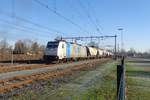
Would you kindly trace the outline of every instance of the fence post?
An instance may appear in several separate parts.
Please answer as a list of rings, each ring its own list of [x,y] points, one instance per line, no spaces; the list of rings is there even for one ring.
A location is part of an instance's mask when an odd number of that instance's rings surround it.
[[[125,78],[124,80],[125,76],[124,78],[125,74],[124,69],[124,57],[122,57],[121,61],[121,65],[117,65],[117,100],[125,100]]]
[[[123,69],[122,65],[117,65],[117,94],[118,96],[120,86],[121,76]]]
[[[121,65],[124,66],[124,56],[123,56],[121,61]]]

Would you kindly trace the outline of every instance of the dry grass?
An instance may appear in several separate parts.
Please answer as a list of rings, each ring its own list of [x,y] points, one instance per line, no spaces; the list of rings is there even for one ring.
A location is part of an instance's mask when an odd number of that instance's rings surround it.
[[[38,54],[29,55],[25,54],[13,54],[13,60],[15,61],[28,60],[37,60],[42,59],[43,55],[43,53],[40,53]],[[0,61],[11,61],[12,55],[8,53],[4,53],[6,54],[0,54]]]

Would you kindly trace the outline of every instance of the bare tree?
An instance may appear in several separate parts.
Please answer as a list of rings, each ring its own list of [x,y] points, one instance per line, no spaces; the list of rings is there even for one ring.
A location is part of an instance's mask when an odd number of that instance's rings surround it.
[[[14,53],[18,54],[22,54],[26,53],[27,49],[25,42],[21,41],[23,40],[18,40],[15,44]]]
[[[6,39],[2,40],[0,42],[0,49],[3,53],[3,51],[7,51],[8,47],[9,49],[9,44],[8,44]]]
[[[31,46],[32,53],[33,52],[37,54],[38,54],[39,50],[40,52],[39,44],[37,42],[33,42]]]
[[[6,39],[4,39],[0,41],[0,60],[5,60],[9,58],[8,56],[10,51],[10,48],[8,43]]]
[[[32,47],[31,47],[34,42],[33,41],[29,39],[27,39],[23,40],[24,43],[26,48],[26,52],[31,52],[32,51]]]
[[[127,53],[128,56],[133,56],[137,53],[136,52],[134,48],[130,48],[130,49]]]

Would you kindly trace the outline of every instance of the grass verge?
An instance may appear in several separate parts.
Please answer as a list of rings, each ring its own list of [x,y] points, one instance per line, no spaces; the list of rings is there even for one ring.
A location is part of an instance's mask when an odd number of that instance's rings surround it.
[[[149,100],[150,98],[150,65],[145,65],[144,63],[140,63],[136,62],[136,63],[127,62],[126,66],[127,84],[127,96],[128,100]]]

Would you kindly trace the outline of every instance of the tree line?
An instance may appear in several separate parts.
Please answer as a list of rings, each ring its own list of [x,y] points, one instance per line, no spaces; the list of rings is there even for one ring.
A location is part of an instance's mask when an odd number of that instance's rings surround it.
[[[150,50],[143,52],[136,51],[134,48],[130,48],[130,49],[126,51],[127,50],[123,50],[124,55],[128,56],[129,57],[139,57],[150,58]],[[120,52],[120,56],[122,52],[120,50],[119,54]]]
[[[14,54],[24,54],[31,53],[38,54],[39,52],[43,52],[43,51],[45,47],[45,46],[40,44],[36,41],[28,40],[19,40],[15,42],[14,46],[8,43],[6,39],[4,39],[0,41],[0,53],[2,54],[10,52]]]
[[[18,54],[30,55],[34,55],[43,54],[45,47],[46,46],[39,43],[36,41],[31,40],[27,39],[23,40],[18,40],[13,44],[15,45],[13,45],[9,43],[8,42],[6,39],[2,39],[4,40],[0,40],[0,57],[1,57],[0,59],[4,57],[12,54],[12,53],[17,55]],[[150,58],[150,50],[149,50],[145,52],[138,52],[133,48],[131,48],[127,51],[123,50],[123,51],[126,56],[137,57],[135,56],[140,57],[145,57]],[[93,42],[92,42],[87,45],[98,47],[98,44],[97,44]],[[118,54],[120,53],[122,52],[118,52]]]

